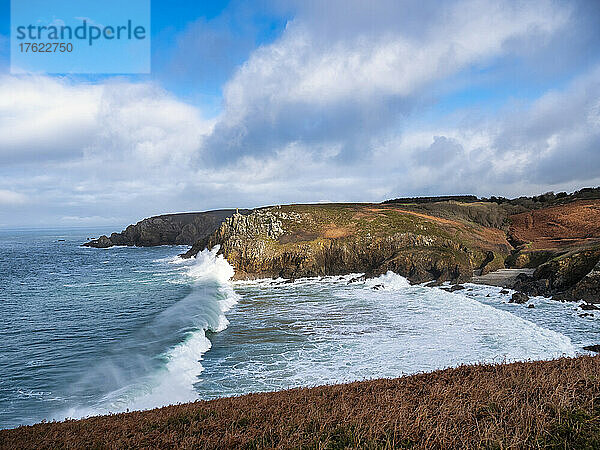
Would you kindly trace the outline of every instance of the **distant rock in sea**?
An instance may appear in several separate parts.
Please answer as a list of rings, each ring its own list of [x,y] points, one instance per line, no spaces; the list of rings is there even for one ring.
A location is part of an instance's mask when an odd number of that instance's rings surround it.
[[[233,215],[236,211],[241,215],[249,214],[249,210],[224,209],[211,211],[161,215],[148,218],[128,227],[120,233],[113,233],[109,236],[104,235],[83,244],[84,246],[98,248],[107,248],[117,245],[134,246],[183,245],[192,245],[199,240],[205,238],[218,229],[222,221]]]

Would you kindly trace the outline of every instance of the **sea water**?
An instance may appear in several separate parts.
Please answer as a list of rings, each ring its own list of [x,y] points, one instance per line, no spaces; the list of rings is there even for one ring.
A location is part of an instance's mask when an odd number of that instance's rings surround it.
[[[438,288],[410,285],[402,276],[391,273],[365,281],[351,282],[356,275],[303,279],[290,283],[285,280],[263,280],[232,283],[233,269],[216,251],[205,250],[194,259],[184,261],[178,257],[187,247],[172,247],[91,249],[79,245],[97,232],[90,230],[0,230],[0,429],[47,420],[82,417],[255,392],[403,375],[468,363],[547,359],[579,353],[583,345],[600,342],[597,317],[581,317],[577,305],[535,298],[529,302],[534,308],[507,303],[511,294],[501,294],[499,288],[467,284],[465,290],[450,293]]]

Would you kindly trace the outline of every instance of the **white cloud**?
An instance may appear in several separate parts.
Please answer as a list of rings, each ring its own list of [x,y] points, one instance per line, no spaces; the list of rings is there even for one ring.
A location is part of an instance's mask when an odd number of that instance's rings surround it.
[[[35,162],[41,160],[70,160],[86,155],[94,155],[110,160],[109,154],[119,159],[128,159],[131,163],[147,165],[187,161],[192,153],[198,148],[200,136],[210,129],[211,123],[203,119],[198,110],[176,99],[170,94],[151,84],[134,84],[123,82],[109,82],[102,84],[87,84],[41,76],[23,77],[5,76],[0,79],[0,161],[5,164]]]
[[[529,108],[510,112],[499,124],[492,146],[497,152],[498,157],[507,157],[514,160],[513,169],[541,183],[555,183],[590,180],[597,177],[600,172],[600,65],[574,80],[564,90],[554,90],[537,99]]]
[[[23,204],[27,202],[27,197],[23,194],[13,191],[0,189],[0,205],[18,205]]]
[[[323,2],[301,1],[297,15],[278,40],[257,50],[225,85],[222,114],[215,120],[205,120],[200,109],[185,103],[155,84],[114,81],[90,84],[48,77],[0,77],[0,204],[22,212],[7,219],[38,221],[42,224],[130,222],[159,213],[330,199],[334,201],[377,201],[400,195],[471,193],[509,195],[575,188],[600,182],[600,69],[593,69],[564,88],[484,114],[469,109],[452,111],[452,116],[430,121],[422,114],[449,80],[471,69],[491,70],[499,59],[515,57],[525,43],[529,56],[551,36],[553,43],[572,22],[565,4],[544,1],[533,3],[479,1],[443,2],[382,0],[374,4],[352,0]]]
[[[322,28],[313,26],[312,16],[290,22],[280,40],[256,50],[224,88],[224,112],[206,146],[212,159],[229,161],[244,154],[263,154],[272,153],[292,142],[321,143],[340,141],[345,151],[352,153],[357,141],[364,148],[365,140],[393,124],[425,95],[428,86],[474,64],[481,64],[501,55],[521,40],[537,36],[549,36],[565,26],[569,17],[568,11],[549,2],[512,3],[475,0],[458,2],[442,6],[425,19],[418,39],[400,26],[377,29],[378,21],[390,21],[390,15],[396,14],[399,23],[405,21],[402,8],[394,8],[390,11],[380,10],[368,26],[342,38],[329,36]],[[335,25],[341,30],[355,24],[350,20]],[[329,14],[324,8],[316,14]],[[339,13],[338,9],[332,8],[331,14]]]
[[[96,130],[96,120],[101,94],[101,87],[90,85],[79,85],[62,82],[59,80],[41,76],[20,78],[9,76],[5,76],[0,79],[0,161],[5,163],[30,159],[36,160],[48,158],[54,159],[80,153],[86,141]]]
[[[149,209],[157,213],[176,207],[174,201],[182,192],[185,178],[191,176],[191,165],[200,145],[201,138],[210,131],[213,122],[204,119],[199,109],[184,103],[154,84],[111,81],[98,84],[79,83],[69,80],[46,77],[5,77],[0,78],[0,190],[0,204],[11,207],[11,212],[20,206],[20,217],[15,211],[14,220],[23,217],[46,224],[48,214],[54,223],[65,223],[63,217],[74,223],[73,217],[94,217],[101,211],[108,217],[121,216],[131,220]],[[21,203],[24,198],[11,191],[28,193],[28,205]]]
[[[292,142],[270,155],[246,155],[213,173],[202,171],[202,178],[209,183],[225,180],[228,188],[249,199],[268,198],[270,202],[311,201],[322,198],[340,201],[377,201],[397,195],[409,195],[474,193],[480,195],[522,195],[554,190],[571,190],[600,183],[600,66],[577,78],[561,90],[554,90],[527,104],[509,107],[497,113],[479,117],[475,121],[459,120],[457,125],[444,125],[423,124],[420,129],[405,129],[400,133],[379,136],[377,142],[358,161],[340,162],[337,145]],[[467,110],[464,117],[471,118]]]
[[[132,85],[120,83],[105,85],[96,121],[98,131],[86,148],[86,155],[106,159],[109,152],[110,157],[140,164],[145,167],[169,164],[190,164],[190,159],[199,148],[201,137],[209,132],[213,122],[203,119],[198,109],[182,102],[154,86],[148,85]]]
[[[352,96],[368,102],[375,95],[393,95],[408,96],[433,80],[442,78],[469,64],[501,54],[508,41],[535,33],[550,34],[566,24],[567,12],[551,8],[549,3],[524,4],[522,8],[497,2],[467,1],[457,3],[449,10],[444,18],[439,20],[424,39],[416,41],[399,29],[382,33],[359,34],[355,37],[335,42],[325,42],[306,24],[291,22],[281,40],[256,52],[228,85],[225,93],[227,104],[236,111],[256,102],[256,97],[269,96],[279,101],[306,102],[319,105],[334,102]]]

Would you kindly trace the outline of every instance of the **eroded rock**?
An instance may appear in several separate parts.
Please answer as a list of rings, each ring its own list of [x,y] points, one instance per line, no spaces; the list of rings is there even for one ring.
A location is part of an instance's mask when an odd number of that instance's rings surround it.
[[[509,303],[523,304],[527,302],[530,298],[525,294],[521,292],[515,292],[509,301]]]

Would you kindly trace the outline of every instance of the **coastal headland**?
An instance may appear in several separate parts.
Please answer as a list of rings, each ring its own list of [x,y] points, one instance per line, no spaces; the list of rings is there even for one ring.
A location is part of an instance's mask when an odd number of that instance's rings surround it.
[[[570,194],[564,193],[515,198],[459,196],[399,198],[379,203],[348,203],[279,205],[248,210],[224,210],[157,216],[143,220],[121,232],[99,238],[83,244],[92,247],[109,247],[113,245],[150,245],[185,244],[193,246],[182,257],[192,257],[205,248],[220,246],[220,251],[234,268],[236,279],[279,277],[290,279],[301,277],[365,273],[368,278],[392,270],[415,283],[430,282],[434,284],[472,281],[486,283],[486,274],[495,284],[514,289],[528,295],[539,295],[564,300],[600,303],[600,188],[586,188]],[[522,269],[511,274],[504,269]]]

